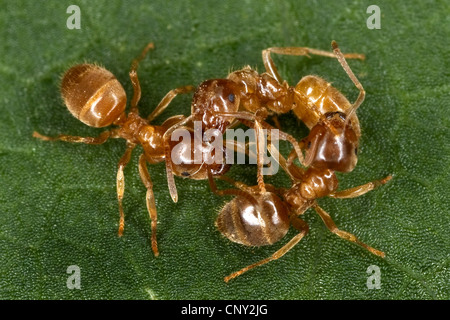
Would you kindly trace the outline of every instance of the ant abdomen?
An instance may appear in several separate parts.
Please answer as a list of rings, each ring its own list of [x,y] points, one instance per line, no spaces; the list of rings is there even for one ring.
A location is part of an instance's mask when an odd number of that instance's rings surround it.
[[[303,96],[303,99],[299,98],[293,110],[297,117],[302,120],[309,129],[313,128],[321,119],[319,118],[327,113],[338,111],[347,114],[352,107],[352,105],[345,96],[328,82],[322,78],[312,75],[304,76],[295,87],[295,91]],[[358,136],[360,131],[358,118],[353,114],[351,119],[351,123]],[[313,105],[316,107],[312,109],[309,106]]]
[[[61,89],[62,97],[71,114],[81,121],[86,124],[93,127],[105,127],[111,125],[124,112],[126,105],[126,94],[122,86],[113,74],[109,71],[99,66],[91,64],[81,64],[71,67],[64,75],[61,84]]]
[[[267,192],[263,194],[252,194],[245,192],[237,196],[223,207],[216,221],[216,225],[219,231],[230,240],[237,243],[249,246],[260,246],[273,244],[283,238],[288,231],[290,225],[289,216],[289,208],[278,196],[271,192]]]

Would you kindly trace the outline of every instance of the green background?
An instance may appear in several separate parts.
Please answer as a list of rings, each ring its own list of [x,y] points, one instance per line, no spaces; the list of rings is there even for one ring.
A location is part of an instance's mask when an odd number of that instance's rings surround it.
[[[450,9],[448,1],[237,1],[1,1],[0,30],[0,232],[0,299],[449,299],[449,112],[449,63]],[[149,244],[150,226],[145,203],[145,190],[137,171],[138,147],[125,171],[126,183],[124,205],[126,216],[124,237],[117,238],[118,213],[115,180],[118,161],[125,149],[124,140],[113,140],[99,146],[40,141],[31,137],[34,130],[47,135],[65,134],[95,136],[103,129],[89,128],[71,116],[61,101],[58,88],[60,76],[70,65],[85,61],[100,63],[115,74],[131,97],[132,91],[128,75],[131,60],[152,40],[156,47],[140,65],[139,74],[143,90],[140,111],[147,116],[169,89],[188,84],[197,85],[205,79],[225,77],[229,71],[248,64],[262,71],[261,50],[271,46],[301,46],[329,50],[334,38],[344,52],[366,53],[367,60],[349,62],[367,92],[367,97],[358,112],[362,130],[358,165],[353,172],[339,175],[341,189],[358,185],[392,174],[395,178],[386,185],[359,198],[345,200],[319,199],[321,206],[329,212],[341,229],[354,233],[364,242],[387,253],[384,260],[330,233],[312,209],[304,216],[310,227],[309,235],[280,260],[258,268],[225,285],[223,276],[270,255],[296,234],[293,227],[282,241],[270,247],[248,248],[229,242],[214,227],[215,217],[227,199],[210,193],[207,182],[177,179],[179,202],[173,204],[168,193],[164,164],[150,165],[159,218],[158,231],[160,257],[154,258]],[[293,86],[303,75],[316,74],[330,81],[353,102],[358,92],[336,60],[320,57],[278,57],[274,58],[283,77]],[[279,117],[283,129],[299,139],[307,135],[307,129],[290,114]],[[190,96],[178,97],[155,123],[175,114],[190,114]],[[255,184],[255,165],[233,166],[229,176],[250,184]],[[75,3],[81,8],[81,30],[68,30],[66,7]],[[381,10],[381,30],[371,30],[366,27],[367,6],[377,4]],[[75,264],[81,269],[81,291],[66,288],[67,267]],[[381,289],[368,289],[366,269],[371,265],[379,266],[381,273]],[[288,178],[281,173],[266,180],[278,186],[289,186]],[[282,153],[288,152],[289,145],[282,144]]]

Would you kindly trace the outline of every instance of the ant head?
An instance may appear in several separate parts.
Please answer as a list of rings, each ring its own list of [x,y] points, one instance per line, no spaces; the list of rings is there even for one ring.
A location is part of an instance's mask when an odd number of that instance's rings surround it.
[[[174,140],[170,139],[169,144],[171,151],[171,156],[172,168],[175,175],[186,178],[196,179],[198,180],[207,179],[209,171],[214,176],[224,175],[231,167],[230,161],[228,161],[228,154],[224,146],[216,147],[212,147],[208,142],[202,141],[201,145],[196,144],[196,140],[192,129],[187,127],[181,127],[176,130],[184,130],[185,134],[180,135],[180,140]]]
[[[328,169],[343,172],[349,172],[353,170],[357,162],[357,153],[359,138],[352,126],[350,121],[346,121],[347,115],[341,112],[330,112],[325,114],[323,119],[311,129],[310,133],[304,141],[307,149],[306,154],[306,163],[312,167]]]
[[[193,97],[192,108],[191,112],[194,116],[194,121],[202,121],[202,126],[204,131],[213,128],[224,132],[233,119],[230,117],[219,116],[220,113],[233,113],[238,111],[240,100],[238,86],[234,81],[227,79],[214,79],[205,81],[199,85]]]

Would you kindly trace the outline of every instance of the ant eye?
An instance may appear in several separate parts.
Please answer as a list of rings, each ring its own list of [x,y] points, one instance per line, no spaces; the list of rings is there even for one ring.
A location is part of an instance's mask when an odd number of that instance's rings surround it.
[[[356,156],[358,153],[358,149],[356,147],[354,151],[355,153]]]
[[[311,146],[311,141],[309,141],[307,145],[308,150]]]
[[[229,93],[228,99],[230,102],[234,102],[235,100],[235,95],[231,93],[230,95]]]
[[[180,173],[183,174],[181,175],[186,177],[191,175],[190,174],[190,173],[185,171],[185,172]]]

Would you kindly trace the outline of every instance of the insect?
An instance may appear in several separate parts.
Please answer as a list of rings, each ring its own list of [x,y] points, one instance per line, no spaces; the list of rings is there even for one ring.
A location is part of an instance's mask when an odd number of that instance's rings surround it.
[[[81,64],[73,66],[64,74],[61,85],[62,97],[69,111],[78,119],[89,126],[98,128],[114,125],[112,129],[104,131],[97,137],[84,137],[65,135],[50,137],[34,132],[33,137],[48,141],[58,140],[89,144],[102,144],[110,138],[122,138],[126,140],[126,151],[119,160],[116,181],[120,217],[118,235],[122,237],[124,228],[124,213],[122,203],[125,188],[124,169],[130,159],[132,152],[137,145],[142,145],[143,151],[139,159],[139,169],[140,177],[147,190],[146,197],[147,209],[151,219],[151,244],[155,256],[159,255],[156,236],[157,214],[152,182],[147,167],[147,163],[153,164],[164,161],[170,161],[173,173],[179,176],[194,179],[207,179],[207,172],[213,175],[222,175],[230,168],[228,164],[215,164],[195,163],[186,159],[184,149],[192,150],[193,139],[176,143],[164,139],[166,131],[185,119],[184,115],[173,116],[160,125],[153,125],[149,123],[162,112],[178,94],[192,92],[195,88],[189,85],[170,90],[150,115],[145,119],[139,115],[138,105],[141,95],[141,89],[137,73],[138,64],[146,55],[149,50],[154,48],[154,43],[149,43],[144,49],[139,57],[133,60],[129,74],[133,87],[133,96],[131,100],[129,113],[125,113],[127,97],[123,87],[111,72],[100,66],[91,64]],[[173,151],[176,145],[179,152],[167,159],[165,153],[166,149]],[[208,149],[204,141],[201,149]]]
[[[305,47],[274,47],[263,50],[262,55],[266,73],[259,74],[248,66],[232,73],[227,77],[239,84],[241,104],[248,110],[255,110],[264,106],[272,112],[278,114],[292,111],[310,130],[310,134],[301,143],[307,146],[305,159],[298,158],[305,168],[312,164],[343,172],[349,172],[355,167],[357,160],[357,151],[360,135],[360,128],[358,119],[355,112],[364,100],[365,92],[361,84],[347,63],[346,58],[365,60],[365,55],[355,53],[343,54],[335,41],[332,41],[333,53]],[[271,53],[296,56],[313,54],[328,57],[337,58],[344,70],[359,90],[359,96],[352,105],[346,97],[328,82],[318,76],[310,75],[303,77],[295,86],[291,86],[281,78],[271,57]]]
[[[218,190],[213,177],[209,174],[209,182],[212,191],[220,195],[234,195],[233,199],[226,203],[220,212],[216,220],[216,226],[223,235],[233,242],[248,246],[259,246],[270,245],[282,239],[287,233],[291,225],[300,232],[290,240],[290,241],[269,257],[246,267],[225,277],[225,283],[256,267],[280,258],[295,246],[308,232],[309,228],[306,222],[300,218],[309,208],[313,208],[321,218],[328,229],[339,237],[358,244],[377,256],[384,257],[384,252],[373,248],[362,242],[350,233],[339,229],[334,222],[329,214],[319,206],[316,200],[325,196],[341,199],[358,197],[386,183],[392,178],[390,175],[382,179],[369,182],[363,185],[338,192],[338,180],[333,170],[322,170],[312,167],[305,170],[292,164],[288,166],[285,159],[280,155],[280,161],[292,180],[292,184],[289,189],[277,188],[271,185],[266,185],[266,192],[262,193],[257,186],[248,186],[242,183],[234,181],[224,176],[219,178],[225,180],[239,189]]]
[[[360,135],[359,122],[355,112],[365,98],[365,91],[345,60],[346,57],[363,59],[364,55],[354,54],[343,55],[339,49],[337,43],[332,41],[333,54],[319,50],[299,47],[287,48],[270,48],[263,51],[263,59],[267,72],[259,76],[254,70],[247,67],[231,75],[232,78],[239,76],[245,85],[248,101],[259,99],[259,103],[264,104],[274,113],[283,113],[291,110],[311,129],[309,135],[301,141],[300,147],[307,150],[305,159],[299,159],[305,169],[292,164],[297,155],[293,151],[286,161],[275,148],[270,147],[271,152],[279,159],[281,165],[291,178],[292,184],[289,189],[277,188],[271,185],[266,186],[266,192],[261,192],[261,188],[250,187],[225,177],[219,177],[235,185],[238,189],[217,190],[213,177],[209,176],[210,188],[217,194],[235,196],[221,210],[216,221],[217,229],[231,241],[249,246],[270,245],[282,239],[291,225],[300,232],[271,256],[231,274],[224,278],[226,282],[255,267],[280,258],[301,240],[307,233],[309,228],[305,221],[300,218],[309,208],[313,208],[319,215],[329,230],[342,238],[357,243],[379,257],[384,257],[384,253],[367,245],[359,240],[352,234],[338,229],[330,215],[319,206],[316,200],[323,197],[342,198],[352,198],[360,196],[389,181],[392,176],[370,182],[361,186],[337,192],[338,182],[335,171],[348,172],[353,170],[357,162],[357,151]],[[339,62],[360,92],[356,101],[352,104],[336,89],[323,79],[316,76],[304,76],[294,88],[281,79],[269,53],[301,55],[315,54],[337,58]],[[263,86],[257,83],[250,87],[248,79],[257,79],[271,84],[271,99],[261,100]]]
[[[266,116],[265,109],[246,111],[240,110],[240,93],[238,89],[238,85],[232,80],[228,79],[209,79],[200,84],[194,94],[191,105],[191,115],[186,118],[167,130],[164,135],[166,149],[165,152],[166,159],[170,159],[171,153],[167,142],[173,131],[185,125],[189,122],[196,122],[201,124],[201,130],[203,133],[209,130],[216,130],[218,134],[223,135],[227,129],[231,127],[239,121],[250,127],[255,129],[257,149],[257,171],[258,183],[261,189],[264,190],[264,184],[262,175],[264,143],[265,139],[263,128],[271,127],[263,120]],[[173,201],[177,202],[178,197],[172,172],[172,161],[166,161],[166,165],[167,179],[169,183],[169,188]],[[290,135],[280,130],[279,129],[278,134],[279,139],[286,140],[291,142],[298,157],[302,159],[303,155],[298,142]]]
[[[364,55],[351,53],[343,55],[333,40],[334,53],[304,47],[270,48],[263,50],[262,54],[266,72],[261,74],[248,66],[240,70],[230,73],[226,79],[210,79],[201,83],[194,94],[191,105],[191,115],[165,132],[165,139],[168,139],[172,131],[190,121],[199,121],[202,125],[202,131],[217,129],[223,134],[233,123],[236,119],[245,124],[256,129],[257,141],[257,177],[259,188],[263,193],[265,186],[262,174],[262,158],[263,146],[261,142],[264,138],[262,129],[273,129],[264,120],[268,115],[267,109],[275,113],[285,113],[291,110],[311,129],[311,134],[302,143],[314,147],[309,149],[305,160],[300,146],[292,136],[280,130],[280,138],[288,141],[292,144],[301,164],[308,167],[313,161],[317,162],[316,151],[328,144],[337,144],[339,153],[327,154],[325,159],[320,160],[327,166],[341,159],[341,153],[356,150],[360,134],[358,118],[354,112],[362,102],[364,98],[364,90],[346,62],[345,57],[349,58],[364,59]],[[286,81],[282,81],[270,53],[294,55],[304,55],[313,54],[337,58],[354,83],[360,90],[360,96],[352,106],[346,98],[326,81],[316,76],[306,76],[294,87],[289,86]],[[166,161],[167,178],[172,199],[176,202],[178,198],[172,173],[171,161]],[[341,164],[336,170],[343,171],[352,171],[351,166],[345,167]],[[356,151],[355,156],[350,159],[351,165],[356,165]],[[166,145],[166,158],[170,160],[170,151]],[[340,124],[339,119],[351,119]]]

